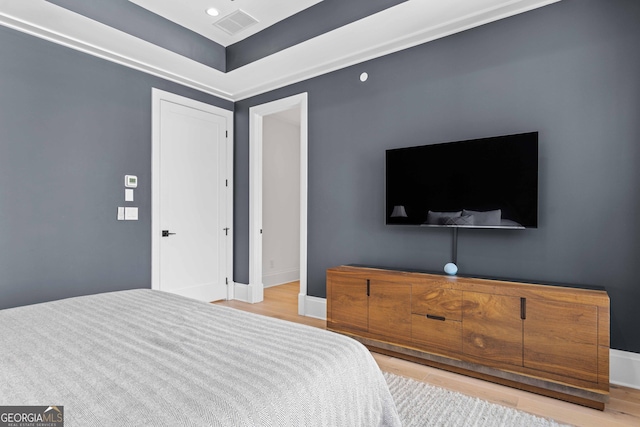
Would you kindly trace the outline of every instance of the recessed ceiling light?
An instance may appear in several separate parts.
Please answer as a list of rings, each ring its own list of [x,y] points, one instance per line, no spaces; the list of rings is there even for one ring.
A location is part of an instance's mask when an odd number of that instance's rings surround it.
[[[211,16],[217,16],[219,15],[219,11],[217,9],[213,8],[208,8],[206,11],[207,14]]]

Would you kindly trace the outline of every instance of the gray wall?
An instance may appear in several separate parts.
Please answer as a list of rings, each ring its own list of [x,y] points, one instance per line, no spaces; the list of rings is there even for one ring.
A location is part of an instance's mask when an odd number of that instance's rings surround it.
[[[118,290],[150,287],[151,253],[150,216],[151,135],[151,88],[155,87],[232,110],[232,103],[84,54],[0,26],[0,167],[0,308],[15,306],[79,295]],[[140,209],[140,220],[135,222],[116,221],[117,206],[124,206],[124,174],[137,174],[140,183],[135,192],[135,203]]]
[[[439,271],[450,256],[450,232],[383,226],[384,149],[536,130],[540,132],[540,229],[523,231],[461,230],[458,259],[462,273],[529,280],[604,285],[612,299],[612,347],[640,353],[640,339],[635,328],[640,322],[640,285],[636,284],[635,266],[640,258],[640,232],[636,214],[640,209],[640,193],[634,188],[640,177],[640,54],[636,46],[640,36],[640,2],[633,0],[564,0],[560,3],[236,103],[235,282],[248,283],[248,107],[301,92],[309,92],[310,135],[309,242],[309,295],[325,297],[325,268],[345,263],[361,263]],[[156,87],[232,110],[232,103],[5,28],[0,30],[0,308],[92,293],[150,286],[150,157],[151,87]],[[122,177],[132,172],[140,177],[135,204],[141,207],[139,222],[116,222],[116,207],[123,204]],[[363,70],[371,75],[364,85],[357,80]]]
[[[633,0],[565,0],[559,3],[236,103],[236,128],[235,281],[248,283],[248,107],[302,92],[309,92],[309,243],[308,294],[325,297],[325,269],[339,264],[357,263],[440,271],[451,255],[451,231],[384,226],[384,150],[390,148],[533,131],[540,131],[540,187],[539,228],[534,230],[460,230],[458,261],[461,273],[526,280],[606,286],[612,302],[612,347],[640,353],[638,263],[640,259],[640,191],[640,121],[640,2]],[[370,73],[369,81],[361,84],[357,78],[362,71]]]

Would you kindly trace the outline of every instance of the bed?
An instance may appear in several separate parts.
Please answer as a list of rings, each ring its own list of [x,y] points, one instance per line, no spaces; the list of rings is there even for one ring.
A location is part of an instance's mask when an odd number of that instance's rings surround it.
[[[63,405],[66,426],[400,426],[397,411],[384,379],[370,353],[355,340],[327,331],[205,303],[158,291],[140,289],[79,297],[0,311],[0,405]]]

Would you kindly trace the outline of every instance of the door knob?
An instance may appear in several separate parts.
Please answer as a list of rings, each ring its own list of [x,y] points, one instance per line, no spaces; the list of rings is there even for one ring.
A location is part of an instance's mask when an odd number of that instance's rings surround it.
[[[177,233],[172,233],[168,231],[170,230],[162,230],[162,237],[168,237],[172,235],[174,235]]]

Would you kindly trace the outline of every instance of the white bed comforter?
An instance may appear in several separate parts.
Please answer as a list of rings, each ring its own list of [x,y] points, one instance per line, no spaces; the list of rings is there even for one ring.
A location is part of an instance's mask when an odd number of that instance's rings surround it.
[[[331,332],[204,303],[157,291],[135,290],[80,297],[0,311],[0,405],[64,405],[66,427],[120,426],[400,426],[400,421],[386,383],[370,353],[359,342]]]

